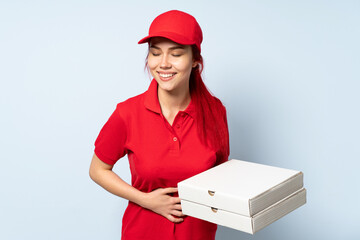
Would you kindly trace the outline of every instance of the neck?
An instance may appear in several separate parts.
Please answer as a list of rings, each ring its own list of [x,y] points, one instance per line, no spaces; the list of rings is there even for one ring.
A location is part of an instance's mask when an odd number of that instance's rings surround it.
[[[176,112],[185,110],[186,108],[189,104],[191,100],[190,92],[188,88],[187,91],[175,92],[170,92],[162,90],[158,87],[158,97],[160,105],[162,110],[166,110],[168,112]]]

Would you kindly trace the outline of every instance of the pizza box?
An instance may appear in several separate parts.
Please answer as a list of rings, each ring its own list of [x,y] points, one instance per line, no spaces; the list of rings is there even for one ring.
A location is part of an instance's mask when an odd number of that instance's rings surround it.
[[[178,183],[178,188],[179,196],[181,200],[182,210],[184,214],[253,234],[257,231],[306,203],[306,191],[303,187],[303,172],[233,159]]]

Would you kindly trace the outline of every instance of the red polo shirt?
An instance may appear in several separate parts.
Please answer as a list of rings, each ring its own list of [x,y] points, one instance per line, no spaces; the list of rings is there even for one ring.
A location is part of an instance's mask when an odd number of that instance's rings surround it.
[[[101,130],[95,142],[95,153],[99,159],[106,163],[113,165],[119,159],[127,154],[130,166],[132,186],[143,192],[150,192],[158,188],[177,187],[177,183],[227,160],[228,155],[223,159],[217,159],[216,151],[205,147],[198,138],[195,118],[196,110],[193,100],[184,111],[179,111],[171,126],[162,114],[157,94],[157,83],[154,79],[146,92],[118,104],[115,110]],[[184,222],[175,224],[159,214],[143,208],[130,201],[123,217],[122,234],[122,240],[176,240],[205,240],[215,239],[217,225],[188,216],[184,217]]]

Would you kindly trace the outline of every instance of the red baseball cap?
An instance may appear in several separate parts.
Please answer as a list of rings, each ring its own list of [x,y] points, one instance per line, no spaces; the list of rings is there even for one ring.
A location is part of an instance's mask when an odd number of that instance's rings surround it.
[[[180,11],[176,10],[172,10],[161,14],[154,19],[150,26],[149,31],[149,35],[139,41],[138,44],[141,44],[149,41],[153,37],[164,37],[169,39],[177,43],[184,45],[191,45],[195,44],[201,52],[201,48],[200,46],[203,39],[202,31],[198,23],[195,18],[191,15],[187,13]]]

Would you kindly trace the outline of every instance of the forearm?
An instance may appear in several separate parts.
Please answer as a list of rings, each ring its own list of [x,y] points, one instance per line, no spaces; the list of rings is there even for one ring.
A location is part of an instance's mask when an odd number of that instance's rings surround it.
[[[91,167],[90,172],[90,176],[92,180],[109,192],[117,196],[124,198],[141,206],[143,206],[143,202],[144,202],[146,197],[146,193],[140,191],[127,183],[123,180],[115,173],[110,169],[102,169]]]
[[[180,198],[170,196],[170,194],[177,192],[177,188],[160,188],[153,191],[149,193],[144,193],[133,187],[121,179],[117,174],[112,171],[113,166],[103,162],[94,154],[91,164],[89,173],[92,180],[111,193],[118,196],[126,199],[139,205],[144,208],[148,209],[165,217],[171,221],[177,223],[183,221],[183,215],[181,211]],[[176,216],[177,218],[173,217]]]

